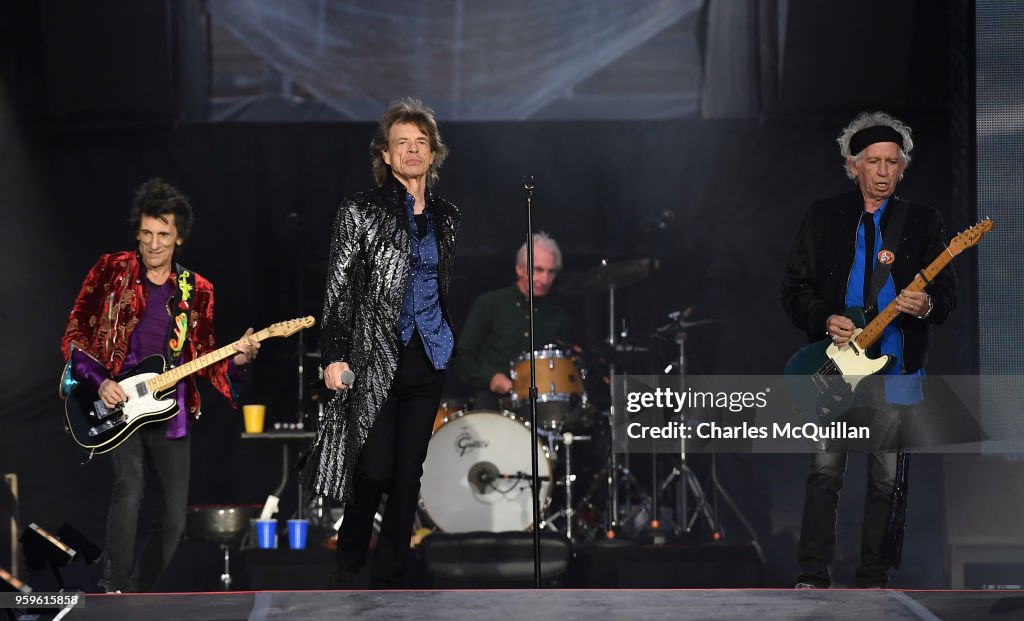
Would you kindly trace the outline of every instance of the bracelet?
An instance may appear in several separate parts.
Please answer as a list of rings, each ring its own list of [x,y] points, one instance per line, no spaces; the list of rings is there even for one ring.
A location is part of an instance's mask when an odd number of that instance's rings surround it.
[[[925,314],[917,317],[919,319],[924,319],[928,317],[932,312],[934,307],[933,300],[931,296],[926,294],[928,303],[928,309]]]

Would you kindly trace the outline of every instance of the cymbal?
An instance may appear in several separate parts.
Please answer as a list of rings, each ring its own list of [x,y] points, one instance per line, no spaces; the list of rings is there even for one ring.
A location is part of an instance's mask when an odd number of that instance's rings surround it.
[[[568,295],[576,295],[601,292],[613,287],[621,287],[636,283],[645,278],[658,267],[656,259],[642,258],[610,262],[603,260],[601,265],[579,274],[566,274],[563,278],[562,292]]]
[[[679,330],[685,330],[698,327],[702,327],[710,325],[729,323],[726,319],[703,319],[702,320],[688,321],[678,321],[669,328],[668,331]]]
[[[691,329],[729,323],[729,320],[709,318],[705,319],[689,321],[685,320],[678,320],[653,329],[632,333],[631,338],[637,340],[641,340],[655,338],[663,339],[670,336],[685,332]]]
[[[603,341],[601,344],[584,351],[584,355],[589,354],[593,354],[604,355],[612,353],[622,354],[635,353],[645,353],[650,351],[649,347],[634,344],[626,342],[619,342],[614,345],[609,344]]]

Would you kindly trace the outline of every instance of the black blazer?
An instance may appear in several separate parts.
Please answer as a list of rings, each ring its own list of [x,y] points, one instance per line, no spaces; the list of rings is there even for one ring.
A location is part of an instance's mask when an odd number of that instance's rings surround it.
[[[306,479],[317,494],[345,501],[351,492],[352,474],[360,452],[379,411],[386,399],[398,368],[400,353],[396,330],[410,270],[411,234],[405,201],[406,188],[390,174],[383,186],[345,198],[338,210],[333,229],[321,327],[321,348],[323,365],[342,360],[348,362],[357,379],[352,388],[344,393],[337,393],[328,401],[317,439],[308,457]],[[447,305],[447,294],[452,278],[460,213],[455,205],[437,196],[428,188],[425,199],[432,214],[439,252],[438,291],[444,319],[451,325]]]
[[[806,333],[812,342],[826,338],[826,319],[833,314],[844,312],[847,285],[854,258],[857,231],[863,208],[863,196],[857,191],[817,201],[807,210],[787,262],[781,290],[781,303],[791,322]],[[934,208],[892,196],[880,224],[883,238],[894,208],[908,209],[901,239],[890,272],[897,292],[909,285],[917,273],[933,261],[948,246],[940,214]],[[932,325],[942,323],[956,305],[956,274],[950,263],[925,290],[932,297],[933,310],[925,320],[901,314],[893,322],[904,335],[903,372],[915,372],[925,366]]]

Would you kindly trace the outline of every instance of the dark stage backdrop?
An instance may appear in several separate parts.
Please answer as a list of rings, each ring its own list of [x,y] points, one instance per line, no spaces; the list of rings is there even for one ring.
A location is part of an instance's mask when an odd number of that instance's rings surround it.
[[[5,202],[4,265],[0,288],[6,339],[0,471],[22,475],[22,518],[55,528],[67,520],[100,540],[109,490],[107,465],[100,458],[87,465],[61,429],[62,406],[56,395],[60,334],[81,279],[100,253],[134,246],[125,222],[133,188],[148,176],[161,175],[191,196],[197,223],[181,260],[216,283],[216,325],[222,341],[237,338],[245,329],[308,313],[319,317],[328,234],[338,200],[371,184],[367,149],[373,126],[362,124],[261,124],[247,125],[116,126],[51,133],[12,130],[3,177],[11,189]],[[567,271],[583,271],[600,260],[657,255],[662,265],[651,278],[618,291],[619,313],[632,331],[660,326],[669,311],[695,306],[693,317],[724,320],[692,337],[693,367],[708,373],[776,373],[803,338],[784,317],[777,299],[782,267],[803,210],[814,199],[850,189],[834,140],[846,116],[807,122],[718,121],[445,124],[441,128],[452,150],[436,190],[459,205],[465,213],[450,304],[456,324],[461,324],[473,295],[512,282],[513,253],[525,237],[521,176],[536,176],[535,227],[548,231],[562,243]],[[259,502],[276,486],[280,469],[278,451],[240,440],[241,416],[206,389],[205,414],[194,429],[191,499],[194,503]],[[720,457],[725,486],[755,526],[784,585],[792,578],[806,456]],[[951,159],[947,126],[940,118],[910,118],[917,147],[900,194],[939,207],[951,234],[973,220],[974,213],[950,213]],[[938,586],[943,583],[937,484],[915,488],[907,556],[916,561],[896,579],[901,586]],[[267,402],[270,420],[293,420],[296,410],[295,340],[267,341],[244,402]],[[931,372],[970,371],[973,345],[962,337],[974,320],[974,303],[964,298],[952,321],[938,330]],[[608,330],[604,296],[560,297],[576,319],[575,338],[584,348],[594,347]],[[852,466],[840,563],[855,564],[859,520],[858,467]],[[636,373],[661,370],[672,352],[658,352],[636,363]],[[664,235],[650,231],[666,209],[676,215]],[[916,473],[925,473],[939,462],[919,459]],[[448,392],[461,395],[466,390],[453,381]],[[726,522],[735,536],[743,537],[736,523]]]

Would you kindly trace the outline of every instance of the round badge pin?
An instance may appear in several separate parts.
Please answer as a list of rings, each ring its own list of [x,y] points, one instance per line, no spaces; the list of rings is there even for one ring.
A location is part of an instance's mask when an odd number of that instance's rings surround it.
[[[882,250],[878,252],[877,258],[878,262],[884,264],[890,264],[894,262],[895,256],[893,252],[888,250]]]

